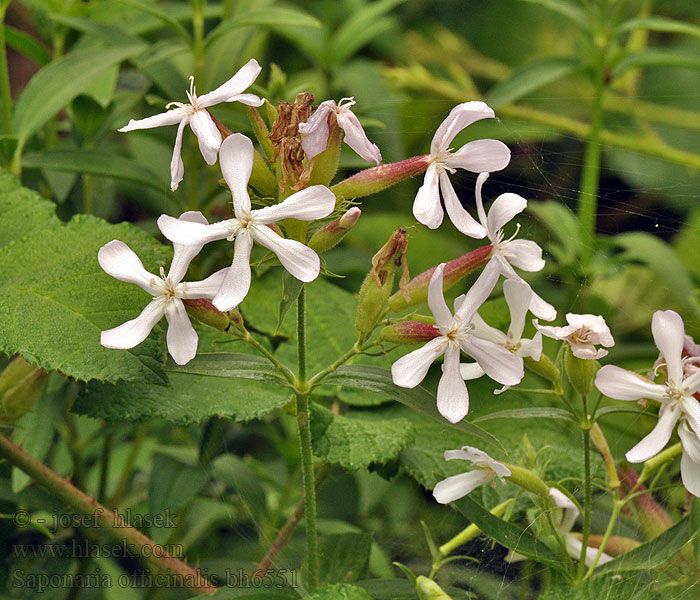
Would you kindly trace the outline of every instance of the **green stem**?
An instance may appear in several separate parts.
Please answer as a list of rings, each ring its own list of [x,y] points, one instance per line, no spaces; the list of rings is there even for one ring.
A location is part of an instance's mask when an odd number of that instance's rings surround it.
[[[319,383],[323,379],[345,363],[353,356],[360,353],[363,349],[359,341],[354,346],[344,354],[336,360],[333,364],[314,375],[309,381],[309,385],[312,387]]]
[[[298,356],[298,382],[303,389],[307,384],[306,343],[306,324],[305,301],[305,286],[302,285],[297,301],[297,334]]]
[[[4,25],[7,3],[3,2],[0,6],[0,100],[2,103],[2,112],[3,134],[13,136],[12,101],[10,81],[7,59]]]
[[[584,577],[586,549],[588,545],[588,541],[590,530],[592,495],[591,469],[590,458],[590,425],[588,416],[586,399],[582,397],[585,425],[582,429],[584,454],[584,501],[582,543],[582,548],[578,568],[577,579],[580,580]]]
[[[611,535],[622,507],[624,506],[625,502],[620,500],[617,491],[615,491],[615,498],[612,513],[606,530],[602,539],[596,555],[593,562],[586,573],[583,579],[587,579],[591,576],[601,557],[608,541]],[[584,547],[584,553],[585,551],[585,545]]]
[[[244,336],[242,340],[250,344],[254,347],[277,368],[280,372],[289,382],[294,387],[296,387],[298,383],[297,379],[292,371],[287,366],[283,364],[266,348],[251,335],[248,331],[244,329]]]
[[[110,459],[113,437],[113,431],[108,431],[105,435],[103,442],[103,447],[101,456],[100,475],[97,498],[101,502],[105,502],[108,479]]]

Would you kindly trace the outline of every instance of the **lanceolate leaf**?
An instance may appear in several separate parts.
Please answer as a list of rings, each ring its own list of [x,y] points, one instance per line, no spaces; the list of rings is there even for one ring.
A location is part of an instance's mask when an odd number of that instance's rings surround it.
[[[37,41],[23,32],[10,26],[5,25],[5,38],[8,45],[17,51],[23,54],[35,62],[38,66],[43,66],[49,63],[51,58],[43,46]]]
[[[521,0],[529,3],[539,5],[564,16],[582,29],[587,29],[588,23],[588,19],[585,12],[578,6],[577,6],[568,0]]]
[[[570,411],[562,409],[550,407],[533,407],[499,411],[476,418],[473,422],[477,423],[495,419],[529,419],[534,418],[541,419],[543,418],[548,419],[567,420],[565,421],[577,422]]]
[[[465,420],[452,424],[445,420],[436,409],[436,399],[426,390],[420,386],[413,389],[402,388],[395,385],[392,379],[391,372],[385,369],[368,365],[352,365],[339,367],[333,374],[328,376],[322,381],[326,384],[337,384],[348,387],[373,391],[399,402],[411,408],[429,416],[442,424],[456,428],[471,434],[502,449],[501,443],[494,436],[477,426]]]
[[[638,29],[644,29],[666,33],[683,34],[696,37],[700,37],[700,27],[692,24],[663,17],[653,16],[644,18],[635,18],[624,22],[617,27],[617,32],[626,32]]]
[[[628,70],[633,68],[650,67],[666,67],[671,66],[695,69],[700,69],[700,57],[696,54],[681,54],[671,51],[665,51],[649,49],[630,54],[624,58],[617,64],[612,73],[613,77],[618,77]]]
[[[287,381],[267,359],[257,356],[245,354],[214,353],[208,354],[204,353],[197,356],[185,365],[169,364],[168,371],[223,378],[236,378],[249,379],[287,385]]]

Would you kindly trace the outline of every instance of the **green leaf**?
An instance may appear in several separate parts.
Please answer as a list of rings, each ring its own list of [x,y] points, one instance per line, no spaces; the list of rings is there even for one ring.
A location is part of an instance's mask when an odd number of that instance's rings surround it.
[[[690,514],[690,532],[700,532],[700,498],[694,496],[691,501]],[[696,561],[700,562],[700,536],[694,534],[692,542],[694,556]]]
[[[100,345],[100,332],[137,316],[150,299],[139,287],[118,281],[105,273],[97,263],[97,253],[100,247],[114,239],[124,240],[141,258],[152,272],[166,261],[169,251],[150,236],[128,224],[113,225],[91,216],[79,215],[64,225],[54,217],[46,215],[45,202],[36,194],[28,193],[17,186],[10,195],[26,206],[10,211],[10,219],[0,218],[0,240],[11,238],[17,217],[23,214],[32,215],[32,209],[37,206],[41,225],[30,229],[27,235],[0,248],[0,315],[0,350],[8,354],[20,353],[28,360],[47,370],[58,370],[68,376],[81,380],[148,380],[154,383],[165,383],[162,349],[155,334],[132,350],[110,350]]]
[[[314,453],[328,462],[340,465],[349,470],[354,470],[368,467],[374,463],[384,463],[396,457],[406,445],[413,440],[414,432],[411,422],[403,418],[397,418],[391,410],[353,411],[346,415],[335,415],[328,409],[314,402],[311,407],[311,426]]]
[[[475,418],[473,422],[477,423],[495,419],[531,419],[529,418],[563,420],[573,422],[577,422],[569,410],[550,407],[531,407],[529,408],[523,408],[499,411]]]
[[[283,277],[283,289],[282,298],[279,304],[279,312],[277,324],[275,330],[275,334],[279,333],[286,315],[296,301],[304,284],[285,270]]]
[[[192,38],[188,31],[179,23],[177,19],[162,11],[155,5],[137,0],[116,0],[119,2],[138,9],[155,17],[166,25],[172,30],[185,40],[188,44],[192,44]]]
[[[597,567],[593,573],[593,577],[599,577],[608,573],[618,573],[628,571],[649,571],[660,568],[678,552],[684,545],[697,536],[698,530],[693,531],[691,536],[689,517],[684,518],[660,535],[611,561]]]
[[[567,582],[556,583],[542,595],[537,600],[590,600],[594,599],[617,600],[669,600],[669,590],[673,589],[670,598],[690,600],[692,596],[685,596],[679,586],[674,588],[672,583],[663,595],[657,590],[664,589],[667,580],[659,578],[659,573],[634,574],[634,575],[618,573],[604,577],[588,579],[575,586]]]
[[[564,16],[572,22],[584,30],[588,30],[588,19],[585,12],[577,6],[565,0],[520,0],[538,5]]]
[[[339,584],[329,585],[315,592],[308,597],[312,600],[372,600],[371,596],[366,592],[364,588],[348,584],[341,583]]]
[[[77,50],[49,64],[33,77],[18,99],[15,109],[14,120],[15,133],[21,145],[74,98],[85,91],[95,80],[114,65],[138,54],[144,50],[144,44],[103,49],[89,48]]]
[[[501,444],[497,438],[479,427],[465,420],[452,424],[446,421],[436,409],[436,399],[426,390],[419,386],[413,389],[400,388],[393,383],[391,372],[385,369],[368,365],[352,365],[340,367],[322,381],[327,384],[335,383],[343,386],[376,392],[401,403],[413,409],[430,417],[436,421],[468,433],[482,440],[501,448]]]
[[[484,534],[507,548],[540,562],[548,565],[561,572],[566,572],[563,564],[550,548],[535,538],[531,533],[513,524],[496,517],[468,496],[453,503],[456,508],[470,521],[479,527]]]
[[[28,153],[22,157],[22,164],[24,168],[37,168],[65,172],[96,175],[133,182],[150,188],[162,193],[169,193],[170,186],[169,181],[137,162],[133,160],[111,153],[95,150],[73,149],[56,149]]]
[[[279,384],[288,385],[287,381],[280,373],[268,360],[258,356],[246,354],[220,353],[204,353],[198,355],[184,366],[173,363],[168,366],[169,371],[214,377],[227,378],[239,378],[263,381]]]
[[[245,12],[221,23],[209,33],[204,44],[208,45],[223,35],[236,28],[248,26],[262,25],[294,28],[303,27],[322,28],[320,21],[306,12],[295,8],[278,7],[274,6],[259,10],[253,10]]]
[[[8,45],[18,52],[33,60],[37,65],[42,66],[48,64],[52,59],[41,43],[19,30],[5,24],[5,39]]]
[[[169,456],[158,454],[154,457],[149,484],[149,513],[159,515],[167,509],[171,511],[176,511],[185,507],[195,498],[208,479],[208,471],[200,466],[187,465]]]
[[[633,406],[607,406],[603,407],[596,411],[595,415],[596,419],[609,414],[616,413],[633,413],[637,415],[643,415],[645,411],[640,411],[637,407]]]
[[[682,54],[672,51],[667,51],[648,49],[629,54],[622,59],[615,67],[612,71],[612,77],[618,77],[630,69],[646,67],[680,67],[694,69],[700,69],[700,57],[694,54]]]
[[[654,16],[649,17],[635,18],[626,21],[620,24],[615,30],[619,33],[626,32],[640,29],[644,29],[666,33],[683,34],[700,38],[700,27],[693,24],[664,17]]]
[[[521,68],[517,69],[506,79],[501,81],[492,87],[486,95],[486,102],[495,109],[504,104],[511,103],[548,84],[579,71],[583,68],[577,58],[568,57],[555,57],[537,60]]]
[[[128,420],[140,421],[157,417],[182,426],[203,422],[211,416],[225,417],[238,421],[247,421],[261,417],[273,410],[284,406],[290,399],[289,390],[283,386],[271,384],[266,375],[260,378],[254,369],[245,371],[239,368],[235,372],[252,374],[259,381],[223,376],[198,375],[168,370],[169,387],[155,385],[122,383],[118,385],[91,383],[82,391],[73,407],[75,412],[110,421]]]
[[[212,460],[211,467],[216,481],[229,485],[241,499],[246,509],[257,515],[265,514],[267,504],[265,491],[257,474],[244,460],[232,454],[223,454]]]
[[[564,265],[573,264],[582,253],[583,245],[581,238],[581,231],[578,220],[574,213],[562,203],[554,201],[529,203],[528,211],[533,213],[557,239],[558,244],[548,243],[548,250]]]
[[[334,583],[351,583],[365,576],[367,571],[372,540],[372,536],[364,532],[349,532],[322,536],[319,540],[320,572],[319,585]]]

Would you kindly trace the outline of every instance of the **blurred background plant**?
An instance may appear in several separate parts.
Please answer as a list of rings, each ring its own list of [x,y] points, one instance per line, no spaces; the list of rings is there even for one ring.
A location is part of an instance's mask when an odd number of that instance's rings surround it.
[[[86,212],[112,222],[129,221],[155,235],[157,215],[199,209],[213,219],[227,218],[231,208],[217,168],[201,164],[195,137],[186,131],[183,149],[187,177],[177,192],[170,192],[168,174],[175,128],[116,133],[129,120],[161,112],[169,101],[183,101],[192,74],[199,94],[216,88],[253,56],[264,69],[251,91],[276,103],[307,91],[319,101],[354,96],[359,117],[387,163],[427,152],[434,131],[454,104],[482,98],[499,117],[472,125],[455,140],[455,147],[475,138],[492,137],[508,143],[514,155],[509,168],[490,177],[487,198],[511,190],[531,201],[522,226],[548,253],[548,266],[537,282],[539,292],[561,311],[603,313],[618,341],[610,359],[633,368],[651,365],[655,358],[648,332],[652,311],[670,307],[682,313],[689,333],[700,334],[697,245],[700,240],[700,104],[700,7],[696,1],[499,0],[491,2],[377,0],[251,1],[45,0],[3,1],[3,46],[0,68],[1,119],[0,156],[6,169],[54,205],[61,221]],[[91,407],[83,384],[39,371],[26,377],[42,385],[34,411],[19,417],[12,438],[38,459],[109,504],[159,512],[167,507],[178,513],[178,528],[150,528],[155,541],[182,544],[189,560],[217,573],[259,563],[283,524],[298,518],[298,459],[290,416],[277,412],[246,425],[199,412],[169,419],[166,411],[122,413]],[[326,582],[397,578],[394,560],[427,574],[431,564],[419,522],[425,520],[436,539],[449,539],[465,525],[461,515],[434,504],[423,488],[454,472],[442,460],[442,451],[465,444],[464,433],[414,419],[411,412],[392,411],[394,441],[355,457],[341,442],[350,435],[382,436],[357,429],[349,417],[337,430],[318,428],[317,452],[329,464],[319,488],[321,531],[326,537]],[[342,246],[324,255],[328,272],[344,276],[309,298],[309,309],[353,320],[352,296],[367,272],[371,257],[399,225],[409,228],[408,262],[414,275],[478,246],[448,226],[432,233],[415,224],[409,210],[419,182],[409,179],[362,204],[362,218]],[[531,598],[549,585],[559,597],[546,569],[530,561],[515,566],[501,561],[506,551],[478,538],[461,553],[479,557],[478,563],[453,563],[441,569],[439,580],[486,598]],[[483,426],[553,480],[569,479],[575,487],[581,479],[579,438],[557,421],[544,421],[537,435],[524,440],[520,423],[496,419]],[[260,287],[245,316],[271,348],[284,350],[290,331],[277,326],[278,280]],[[19,565],[35,572],[134,572],[134,561],[18,558],[4,547],[7,574]],[[1,513],[27,505],[40,514],[63,509],[4,463],[0,485]],[[609,415],[604,423],[614,456],[620,458],[652,419]],[[535,402],[526,392],[492,396],[488,382],[474,382],[474,417]],[[678,473],[667,472],[657,481],[665,508],[676,518],[687,509],[687,499],[673,484]],[[229,128],[254,137],[243,107],[219,105],[211,112]],[[346,391],[342,405],[382,418],[386,399]],[[300,569],[304,535],[294,532],[274,565]],[[3,538],[19,544],[43,538],[39,530],[17,530],[10,520],[0,520]],[[452,181],[464,205],[472,208],[474,176],[461,171]],[[687,592],[672,583],[680,567],[673,565],[650,579],[677,598]],[[650,598],[645,575],[623,579],[624,597]],[[195,268],[204,273],[226,264],[225,253],[208,248]],[[408,589],[366,585],[371,597],[413,597]],[[131,590],[132,597],[187,597],[183,590]],[[345,173],[368,166],[344,147],[340,165]],[[502,298],[486,305],[485,316],[500,318]],[[484,489],[484,504],[505,500],[500,490]],[[622,518],[621,534],[640,537],[631,519]],[[57,597],[88,597],[86,592],[59,589]],[[214,350],[222,340],[212,335],[200,344]],[[14,598],[19,592],[7,578],[4,590]],[[106,600],[124,591],[104,589]],[[4,233],[3,245],[19,234]],[[601,500],[598,521],[607,508]]]

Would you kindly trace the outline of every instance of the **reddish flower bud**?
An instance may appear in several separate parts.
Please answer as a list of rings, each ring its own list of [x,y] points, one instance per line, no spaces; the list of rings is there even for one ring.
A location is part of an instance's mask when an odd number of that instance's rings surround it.
[[[207,299],[182,299],[183,303],[188,313],[202,323],[210,326],[221,331],[226,331],[232,325],[236,326],[244,324],[242,318],[237,309],[226,312],[222,312],[215,308],[213,304]]]
[[[321,254],[336,246],[354,226],[361,216],[361,211],[358,207],[353,207],[340,217],[316,231],[308,242],[308,246],[314,250],[317,254]]]
[[[391,343],[405,345],[412,345],[425,343],[441,335],[438,329],[433,325],[418,321],[400,321],[383,328],[380,335],[381,340]]]
[[[641,528],[647,538],[652,539],[656,537],[671,527],[672,523],[668,515],[660,505],[653,499],[649,492],[635,496],[633,502],[637,510]],[[630,490],[635,486],[638,480],[637,474],[631,467],[620,471],[620,478],[623,492],[627,493]],[[642,491],[648,488],[642,484],[636,491]]]

